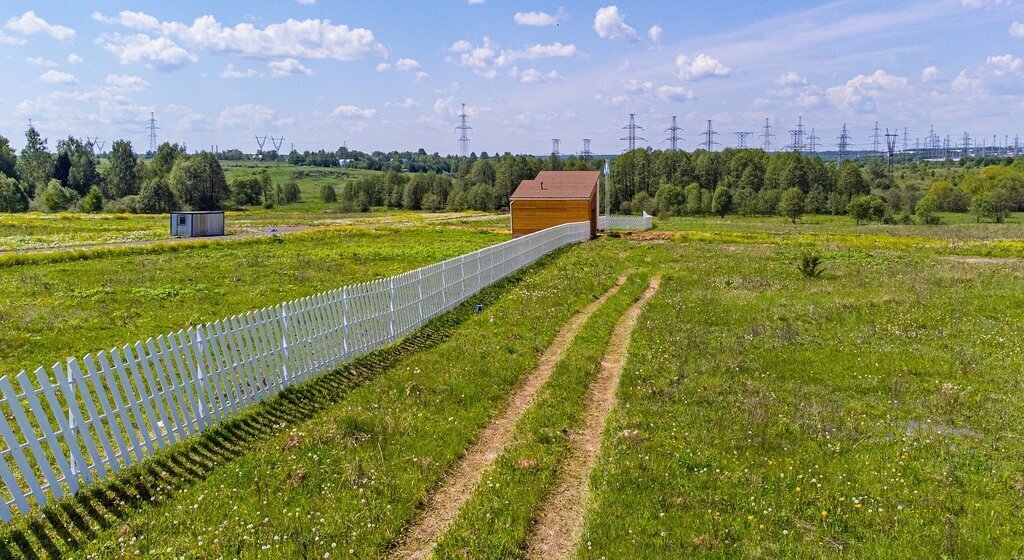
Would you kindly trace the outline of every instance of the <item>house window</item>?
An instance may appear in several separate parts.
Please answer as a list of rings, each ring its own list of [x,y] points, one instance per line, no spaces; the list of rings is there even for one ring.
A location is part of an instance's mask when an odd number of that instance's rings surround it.
[[[178,226],[182,226],[186,225],[186,216],[182,215],[178,217]]]

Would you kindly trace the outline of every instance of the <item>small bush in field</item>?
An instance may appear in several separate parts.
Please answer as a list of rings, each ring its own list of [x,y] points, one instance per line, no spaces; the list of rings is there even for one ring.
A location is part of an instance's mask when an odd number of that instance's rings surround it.
[[[798,265],[800,271],[806,278],[819,278],[823,272],[823,262],[820,255],[810,251],[806,251],[801,253]]]

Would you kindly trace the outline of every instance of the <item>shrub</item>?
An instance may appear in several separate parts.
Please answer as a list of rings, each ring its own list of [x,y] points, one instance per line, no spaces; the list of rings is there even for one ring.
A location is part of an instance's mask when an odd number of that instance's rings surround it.
[[[729,189],[724,186],[719,186],[714,192],[711,211],[723,218],[732,208],[732,195]]]
[[[330,185],[325,185],[321,187],[320,195],[323,202],[328,203],[335,203],[337,200],[337,195],[336,191],[334,187]]]
[[[67,211],[77,202],[79,197],[78,193],[71,189],[62,186],[58,180],[52,179],[41,194],[41,198],[43,205],[48,212],[58,212]]]
[[[301,193],[298,183],[293,180],[286,183],[283,188],[283,198],[285,203],[292,203],[300,201]]]
[[[110,202],[106,206],[106,210],[111,213],[120,213],[125,214],[129,213],[134,214],[140,213],[140,199],[139,195],[129,195]]]
[[[264,188],[263,184],[258,176],[252,175],[253,176],[239,177],[233,180],[230,184],[231,196],[236,205],[243,206],[255,206],[261,204],[262,195]]]
[[[28,210],[29,206],[29,198],[21,188],[16,180],[5,176],[4,174],[0,173],[0,212],[24,212]]]
[[[98,186],[92,186],[88,193],[81,199],[80,206],[83,211],[89,213],[98,213],[103,211],[104,203],[101,190]]]
[[[919,200],[916,206],[915,211],[916,216],[920,223],[931,225],[938,224],[942,221],[936,213],[939,207],[939,200],[930,194]]]
[[[800,256],[798,267],[801,273],[808,278],[817,278],[824,272],[822,267],[823,261],[819,255],[810,251],[804,251]]]

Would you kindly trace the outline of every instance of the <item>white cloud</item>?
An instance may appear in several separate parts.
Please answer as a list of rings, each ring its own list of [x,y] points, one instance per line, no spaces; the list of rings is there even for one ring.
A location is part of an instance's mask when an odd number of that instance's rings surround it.
[[[45,83],[54,84],[67,84],[76,83],[77,79],[73,75],[55,70],[50,70],[39,76],[39,80]]]
[[[924,83],[928,83],[934,81],[939,78],[940,74],[939,69],[935,66],[930,66],[922,70],[921,77],[921,81]]]
[[[167,37],[159,37],[153,38],[146,34],[140,34],[129,36],[122,36],[118,34],[114,34],[98,39],[104,49],[118,57],[120,63],[125,65],[141,63],[162,71],[171,71],[179,69],[185,65],[197,63],[199,58],[189,52]]]
[[[1009,29],[1009,34],[1016,38],[1024,38],[1024,24],[1014,20]]]
[[[1011,0],[961,0],[961,5],[970,8],[983,8],[1001,6],[1007,6],[1011,4]]]
[[[352,105],[339,105],[329,115],[333,118],[371,118],[377,115],[376,109],[368,108],[362,108]]]
[[[258,75],[258,72],[254,69],[238,70],[233,63],[229,63],[223,72],[221,72],[218,76],[223,79],[240,79],[254,77]]]
[[[451,52],[460,53],[464,53],[473,49],[472,45],[469,41],[465,40],[459,40],[452,45],[449,49]]]
[[[392,65],[388,63],[384,62],[383,62],[376,64],[376,71],[379,72],[385,72],[391,69]]]
[[[147,81],[138,76],[110,74],[105,78],[105,83],[115,89],[125,92],[138,92],[146,89],[151,85]]]
[[[0,31],[0,44],[17,45],[23,45],[27,43],[26,40],[18,37],[14,37],[6,34],[2,31]]]
[[[294,0],[298,3],[302,5],[315,5],[317,0]]]
[[[294,58],[329,59],[346,61],[363,59],[371,55],[387,56],[388,49],[376,40],[372,31],[364,28],[351,28],[346,25],[335,25],[329,20],[313,19],[299,20],[289,19],[283,22],[270,24],[260,28],[248,23],[225,27],[214,16],[206,15],[196,18],[191,25],[177,22],[160,22],[154,17],[141,12],[122,11],[115,17],[109,17],[97,12],[92,15],[95,20],[150,32],[158,32],[163,36],[172,38],[192,47],[216,53],[238,54],[258,58]]]
[[[526,26],[554,26],[564,19],[565,15],[564,10],[560,10],[555,16],[542,11],[520,12],[516,12],[513,18],[516,24]]]
[[[246,104],[228,107],[221,111],[217,119],[218,126],[233,128],[238,127],[243,128],[247,127],[264,125],[273,119],[275,115],[275,111],[271,108],[260,104]]]
[[[862,114],[879,112],[879,102],[890,100],[909,95],[912,90],[906,77],[896,76],[888,73],[883,70],[878,70],[870,75],[859,75],[842,84],[826,90],[826,96],[833,105],[841,109]]]
[[[468,4],[471,5],[481,5],[485,3],[485,0],[468,0]]]
[[[394,103],[389,102],[385,105],[390,107],[411,108],[419,107],[419,103],[413,99],[408,97],[406,99],[400,102]]]
[[[17,17],[13,17],[8,20],[6,24],[7,29],[26,35],[30,35],[36,33],[43,33],[48,35],[55,39],[62,41],[70,40],[74,38],[76,33],[73,29],[62,25],[50,24],[30,10]]]
[[[694,93],[680,86],[672,86],[664,85],[654,89],[654,95],[659,99],[663,101],[683,101],[692,100],[694,97]]]
[[[731,75],[731,69],[725,66],[718,60],[701,52],[693,59],[681,54],[676,57],[676,64],[679,70],[679,77],[684,80],[692,80],[694,81],[712,77],[723,77]]]
[[[24,60],[28,63],[35,66],[49,67],[51,68],[59,66],[55,61],[41,57],[28,57]]]
[[[71,64],[78,64],[84,62],[84,59],[76,53],[72,53],[67,56],[67,62]]]
[[[576,46],[572,44],[563,44],[558,42],[549,44],[535,44],[520,50],[506,49],[501,49],[488,37],[484,37],[482,45],[475,47],[467,42],[463,45],[461,41],[452,47],[458,46],[461,53],[456,60],[449,57],[449,62],[472,69],[474,73],[488,79],[492,79],[497,76],[497,68],[504,67],[511,67],[518,60],[533,60],[545,58],[560,58],[577,56],[579,52]]]
[[[395,64],[395,68],[406,71],[413,70],[418,70],[422,67],[416,60],[409,58],[399,58]]]
[[[655,25],[650,27],[648,31],[648,35],[651,40],[655,45],[660,44],[663,32],[663,28],[659,25]]]
[[[426,80],[429,76],[430,75],[426,72],[422,71],[418,71],[415,75],[415,81],[418,82],[422,82]]]
[[[306,67],[296,59],[292,58],[288,58],[280,61],[270,61],[267,65],[271,72],[271,76],[276,77],[284,77],[296,75],[304,75],[308,76],[313,74],[312,70]]]
[[[625,23],[624,17],[619,11],[618,6],[611,5],[597,10],[594,22],[593,27],[599,37],[612,40],[620,40],[632,42],[637,41],[637,35],[635,29]]]
[[[789,71],[782,74],[775,79],[776,84],[784,87],[807,84],[807,80],[794,71]]]
[[[557,72],[553,70],[546,73],[540,71],[532,68],[520,71],[518,68],[514,67],[509,70],[509,76],[515,80],[524,83],[536,83],[557,80],[562,78]]]

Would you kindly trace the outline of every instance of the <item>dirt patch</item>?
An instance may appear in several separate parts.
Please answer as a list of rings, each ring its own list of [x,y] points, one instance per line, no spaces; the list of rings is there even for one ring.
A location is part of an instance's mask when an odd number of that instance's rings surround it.
[[[428,500],[422,514],[393,553],[393,558],[425,558],[430,554],[437,540],[470,497],[486,471],[511,442],[516,425],[528,409],[536,403],[539,390],[551,376],[555,367],[588,318],[609,298],[619,291],[627,278],[621,276],[614,286],[571,318],[562,327],[551,344],[539,358],[537,367],[525,376],[519,387],[515,389],[508,401],[504,411],[485,428],[476,442],[471,445],[459,462],[447,475],[440,486]]]
[[[590,477],[599,456],[601,441],[607,419],[616,404],[616,393],[627,355],[632,332],[646,303],[660,287],[660,278],[655,277],[639,300],[626,312],[616,325],[597,378],[591,386],[583,428],[571,436],[572,449],[569,456],[564,462],[565,467],[559,475],[559,482],[542,506],[527,548],[527,558],[566,558],[575,550],[582,534],[584,517],[589,503],[588,492]]]
[[[967,264],[986,265],[984,264],[997,265],[1001,265],[1012,264],[1017,265],[1024,264],[1024,259],[1016,258],[981,257],[951,256],[950,259],[956,262]]]

